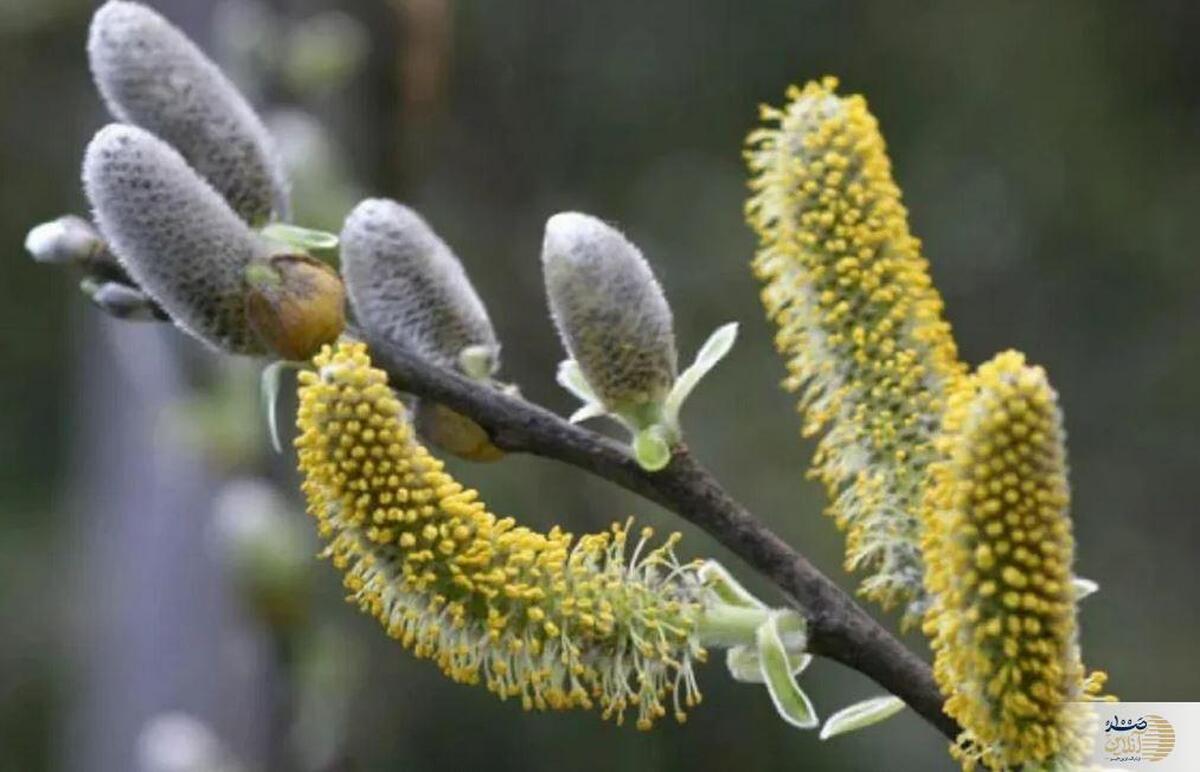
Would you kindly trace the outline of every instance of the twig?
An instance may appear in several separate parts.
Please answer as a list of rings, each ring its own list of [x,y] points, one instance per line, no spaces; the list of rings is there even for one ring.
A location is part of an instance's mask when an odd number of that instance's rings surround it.
[[[810,650],[863,673],[900,698],[945,736],[954,740],[960,729],[942,710],[942,699],[929,667],[869,615],[858,603],[733,499],[685,447],[677,450],[668,468],[652,473],[644,471],[621,445],[601,435],[572,424],[537,405],[478,384],[454,372],[439,368],[412,354],[366,336],[374,363],[387,372],[393,387],[442,404],[474,420],[488,431],[494,444],[508,452],[524,452],[564,462],[605,479],[661,505],[703,529],[779,587],[809,620]]]

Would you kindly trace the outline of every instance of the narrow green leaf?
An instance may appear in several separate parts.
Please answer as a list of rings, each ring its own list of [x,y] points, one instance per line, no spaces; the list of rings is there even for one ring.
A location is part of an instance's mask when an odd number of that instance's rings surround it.
[[[822,728],[819,736],[822,741],[839,735],[858,730],[883,721],[897,713],[905,707],[905,703],[899,698],[891,695],[886,695],[865,700],[851,705],[837,712],[828,719]]]
[[[698,577],[705,583],[706,587],[716,595],[719,600],[730,605],[752,608],[766,609],[766,605],[741,585],[725,567],[715,560],[706,560],[698,571]]]
[[[726,657],[726,664],[732,678],[737,681],[744,683],[755,683],[760,684],[764,682],[761,670],[761,663],[757,651],[745,646],[736,646],[727,650]],[[808,653],[788,653],[789,671],[794,678],[802,674],[814,658]]]
[[[269,224],[260,230],[264,237],[304,250],[312,249],[317,250],[328,250],[336,248],[339,242],[338,236],[333,233],[277,222]]]
[[[560,362],[556,374],[556,382],[565,389],[586,404],[600,403],[599,398],[590,387],[576,361],[571,358]]]
[[[678,376],[664,403],[664,415],[668,424],[677,427],[680,413],[683,404],[700,380],[719,362],[727,355],[736,341],[738,325],[735,321],[722,326],[712,333],[697,354],[692,364]]]
[[[1076,601],[1080,601],[1098,591],[1100,586],[1095,581],[1080,577],[1073,578],[1073,585]]]
[[[292,364],[284,360],[277,360],[268,365],[262,372],[260,383],[260,397],[262,408],[266,417],[271,441],[273,447],[277,453],[283,453],[282,445],[279,435],[277,419],[277,402],[282,380],[282,373]]]
[[[812,703],[793,678],[788,653],[779,634],[776,614],[772,616],[758,628],[756,633],[761,675],[778,713],[786,721],[800,729],[812,729],[819,725],[819,721]]]
[[[585,404],[573,413],[568,419],[570,423],[580,423],[590,419],[607,415],[607,411],[603,405],[594,402]]]

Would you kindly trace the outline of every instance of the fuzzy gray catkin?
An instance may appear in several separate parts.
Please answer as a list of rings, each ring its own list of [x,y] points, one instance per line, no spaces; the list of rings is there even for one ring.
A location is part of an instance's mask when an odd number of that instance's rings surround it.
[[[142,128],[112,123],[97,133],[86,150],[83,168],[84,187],[99,226],[111,248],[136,283],[155,299],[181,328],[214,347],[238,354],[259,354],[265,351],[246,321],[244,269],[253,259],[266,257],[270,247],[242,221],[211,186],[198,176],[174,149]]]
[[[288,217],[287,182],[273,143],[261,120],[235,87],[191,40],[156,12],[138,3],[110,0],[94,14],[88,41],[89,62],[96,84],[113,115],[121,121],[141,126],[174,146],[200,175],[208,181],[243,219],[257,227],[273,217]]]
[[[342,276],[359,323],[369,332],[445,367],[459,368],[462,350],[473,346],[489,353],[493,370],[499,359],[499,345],[485,307],[475,291],[457,257],[416,212],[390,199],[367,199],[354,208],[346,220],[340,237]]]
[[[589,385],[608,409],[619,412],[664,399],[676,378],[677,358],[671,311],[661,288],[640,251],[617,230],[590,215],[570,212],[555,214],[547,221],[542,256],[546,291],[552,316],[567,351],[576,361]]]

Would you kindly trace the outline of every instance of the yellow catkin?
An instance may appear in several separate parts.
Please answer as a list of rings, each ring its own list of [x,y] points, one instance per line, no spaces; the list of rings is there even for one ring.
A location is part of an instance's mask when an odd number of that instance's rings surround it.
[[[761,295],[769,318],[779,326],[775,344],[788,364],[787,389],[799,392],[804,436],[821,435],[810,474],[824,483],[831,500],[829,512],[847,532],[846,568],[866,570],[861,592],[886,606],[906,603],[906,622],[919,619],[923,598],[920,550],[920,508],[926,468],[933,458],[932,438],[940,421],[947,392],[963,372],[939,294],[933,286],[919,240],[912,235],[879,127],[862,95],[838,96],[834,78],[789,89],[785,108],[762,107],[762,119],[772,125],[750,133],[746,156],[753,176],[746,217],[760,238],[752,268],[765,285]]]
[[[943,429],[936,443],[944,459],[933,465],[926,500],[926,529],[923,542],[931,604],[924,626],[936,654],[935,675],[947,700],[944,708],[965,730],[952,750],[967,771],[982,765],[990,769],[1057,763],[1073,769],[1085,750],[1084,720],[1088,711],[1070,703],[1092,699],[1104,684],[1104,673],[1085,674],[1078,644],[1072,566],[1074,546],[1070,516],[1064,436],[1057,398],[1041,368],[1026,365],[1022,354],[1010,350],[985,363],[950,396]]]
[[[705,656],[696,638],[699,584],[693,564],[680,564],[673,554],[677,533],[656,549],[646,549],[652,532],[644,528],[630,558],[625,558],[630,523],[578,539],[556,527],[544,535],[489,513],[474,491],[457,484],[415,439],[405,411],[360,343],[341,343],[335,350],[327,347],[313,360],[317,371],[301,373],[297,446],[305,496],[328,545],[324,553],[344,574],[350,600],[380,620],[389,633],[421,657],[432,658],[452,680],[482,684],[501,697],[517,697],[527,709],[597,708],[620,722],[626,709],[636,711],[638,727],[647,728],[670,708],[679,719],[699,699],[692,664]]]

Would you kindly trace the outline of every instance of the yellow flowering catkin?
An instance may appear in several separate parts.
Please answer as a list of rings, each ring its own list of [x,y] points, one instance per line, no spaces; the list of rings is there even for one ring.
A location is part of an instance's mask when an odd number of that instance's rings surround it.
[[[985,364],[950,397],[943,430],[937,441],[944,460],[932,465],[923,542],[931,604],[924,626],[936,653],[935,675],[947,700],[944,709],[965,729],[953,751],[968,771],[980,763],[991,770],[1024,764],[1077,763],[1085,749],[1081,709],[1069,703],[1093,698],[1104,684],[1104,673],[1085,674],[1077,641],[1072,567],[1073,547],[1063,427],[1056,397],[1042,368],[1027,366],[1022,355],[1009,350]]]
[[[626,560],[629,524],[577,539],[556,527],[544,535],[489,513],[475,492],[455,482],[415,439],[404,409],[387,384],[385,373],[371,367],[364,345],[344,343],[313,358],[317,372],[301,373],[297,444],[304,493],[328,545],[324,553],[344,574],[351,601],[380,620],[390,634],[419,656],[431,658],[455,682],[481,683],[502,698],[518,696],[526,709],[598,708],[620,722],[626,708],[636,710],[638,727],[647,728],[666,712],[669,701],[678,720],[699,699],[692,664],[706,656],[696,637],[700,583],[691,564],[680,564],[672,553],[679,536],[674,533],[662,546],[645,552],[649,528]]]
[[[752,267],[765,286],[761,295],[768,315],[779,326],[775,346],[788,360],[787,389],[799,392],[804,436],[822,435],[809,474],[823,482],[832,501],[828,511],[847,532],[846,568],[870,571],[862,584],[862,593],[885,606],[907,602],[906,622],[919,618],[923,596],[920,550],[920,505],[926,470],[948,389],[963,372],[939,294],[933,286],[918,240],[912,236],[879,128],[862,95],[838,96],[834,78],[788,89],[788,104],[782,109],[762,107],[762,118],[778,126],[758,129],[748,136],[747,160],[753,176],[746,213],[761,242]]]

